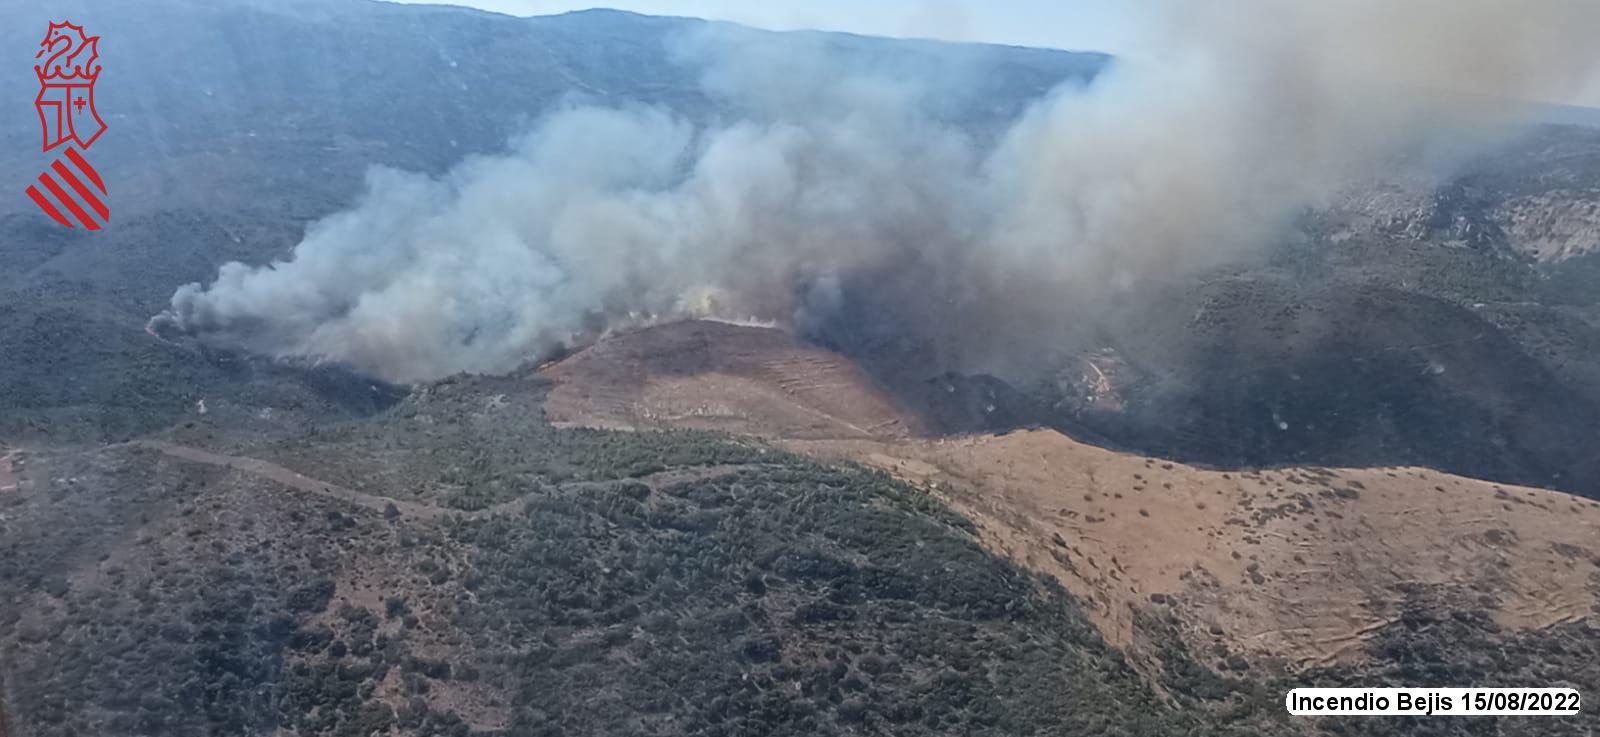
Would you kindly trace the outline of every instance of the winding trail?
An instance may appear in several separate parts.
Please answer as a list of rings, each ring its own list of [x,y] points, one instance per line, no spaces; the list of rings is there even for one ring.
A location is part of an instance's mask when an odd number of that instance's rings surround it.
[[[452,509],[354,490],[308,476],[276,464],[259,459],[222,454],[159,440],[136,440],[126,445],[159,452],[170,457],[197,463],[227,468],[274,481],[282,485],[309,493],[336,498],[383,514],[392,504],[402,518],[434,520],[449,516],[471,519],[483,518],[516,511],[526,497],[520,497],[476,511]],[[697,468],[668,470],[636,478],[610,481],[576,482],[561,485],[568,489],[594,489],[609,488],[630,482],[642,483],[653,490],[680,483],[711,479],[732,474],[744,469],[760,467],[762,464],[732,464]]]
[[[271,480],[288,487],[341,500],[382,513],[392,504],[404,518],[437,519],[451,514],[453,510],[357,491],[311,477],[273,463],[257,459],[220,454],[192,447],[156,440],[131,441],[130,446],[154,450],[175,458],[203,464],[224,467]]]

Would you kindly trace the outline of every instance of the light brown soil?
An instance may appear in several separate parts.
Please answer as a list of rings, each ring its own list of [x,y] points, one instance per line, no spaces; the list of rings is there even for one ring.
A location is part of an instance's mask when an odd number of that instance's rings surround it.
[[[778,437],[791,450],[878,466],[932,491],[978,524],[984,544],[1029,568],[1055,577],[1083,600],[1110,642],[1135,645],[1135,610],[1163,609],[1176,617],[1194,651],[1275,655],[1301,667],[1361,657],[1366,637],[1396,616],[1410,585],[1437,586],[1463,609],[1487,609],[1504,628],[1540,628],[1590,617],[1600,605],[1600,504],[1557,492],[1488,483],[1419,468],[1336,469],[1298,468],[1242,472],[1209,470],[1095,448],[1049,430],[945,439],[914,438],[917,422],[893,405],[845,357],[801,345],[777,331],[696,322],[615,338],[545,370],[558,383],[546,407],[567,423],[604,427],[706,427]]]
[[[1593,582],[1600,571],[1600,504],[1560,493],[1484,482],[1417,468],[1341,469],[1284,469],[1244,473],[1207,470],[1087,446],[1050,430],[936,441],[790,441],[793,450],[866,462],[931,489],[979,525],[986,545],[1035,570],[1054,576],[1086,602],[1109,641],[1131,645],[1135,608],[1173,607],[1195,646],[1217,641],[1234,651],[1280,656],[1302,666],[1358,656],[1368,634],[1397,616],[1406,584],[1445,586],[1465,608],[1488,608],[1500,626],[1535,629],[1589,617],[1600,600]]]
[[[917,432],[916,419],[878,389],[856,365],[838,354],[800,344],[783,331],[706,321],[693,321],[659,326],[611,338],[540,371],[555,383],[545,405],[554,422],[609,428],[696,428],[786,438],[903,437]]]

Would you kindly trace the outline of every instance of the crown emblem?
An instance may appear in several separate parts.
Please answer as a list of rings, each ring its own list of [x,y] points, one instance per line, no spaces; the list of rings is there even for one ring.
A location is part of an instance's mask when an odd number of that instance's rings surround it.
[[[98,36],[86,37],[83,27],[64,21],[50,24],[35,58],[42,61],[33,67],[41,86],[34,102],[42,130],[42,152],[66,145],[62,153],[24,192],[43,213],[67,228],[83,227],[91,231],[100,230],[109,220],[109,209],[106,204],[107,188],[99,173],[78,149],[87,150],[107,128],[95,107],[95,87],[101,68],[98,62]],[[6,731],[0,724],[0,737]]]
[[[45,60],[34,67],[37,77],[42,84],[93,84],[101,70],[98,60],[97,46],[100,36],[88,37],[84,35],[83,27],[66,22],[51,24],[36,56]]]

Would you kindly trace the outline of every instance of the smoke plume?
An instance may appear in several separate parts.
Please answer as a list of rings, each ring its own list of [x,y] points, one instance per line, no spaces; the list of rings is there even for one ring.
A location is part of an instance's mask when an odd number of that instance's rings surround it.
[[[1068,84],[1040,100],[997,135],[966,130],[927,112],[946,92],[937,81],[886,69],[855,70],[793,36],[780,42],[722,30],[685,42],[686,52],[703,65],[705,90],[741,120],[699,127],[661,109],[568,106],[552,114],[501,156],[468,159],[442,178],[375,169],[355,207],[316,223],[287,259],[267,266],[227,263],[212,283],[183,286],[158,322],[212,343],[265,354],[330,359],[397,381],[427,380],[459,372],[502,372],[615,327],[687,316],[754,318],[803,326],[828,316],[848,290],[867,289],[896,305],[901,326],[963,368],[1068,336],[1108,294],[1144,280],[1178,276],[1244,256],[1268,244],[1293,217],[1399,152],[1433,139],[1465,140],[1503,122],[1512,100],[1566,100],[1582,85],[1596,58],[1590,34],[1600,26],[1600,4],[1589,0],[1393,0],[1172,2],[1145,3],[1147,38],[1138,55],[1118,62],[1088,85]]]

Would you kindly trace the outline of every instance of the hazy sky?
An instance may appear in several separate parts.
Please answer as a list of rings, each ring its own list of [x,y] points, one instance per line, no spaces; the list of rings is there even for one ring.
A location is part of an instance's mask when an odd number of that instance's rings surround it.
[[[811,29],[845,31],[868,35],[929,38],[1096,51],[1138,56],[1139,36],[1128,0],[605,0],[391,0],[398,2],[422,2],[464,5],[519,16],[554,14],[599,6],[629,10],[654,15],[671,15],[726,20],[774,30]],[[1600,72],[1574,99],[1557,101],[1600,108]]]
[[[672,15],[727,20],[764,28],[839,30],[870,35],[933,38],[1112,52],[1124,51],[1131,36],[1123,3],[1116,0],[888,0],[617,0],[601,3],[588,0],[442,0],[513,15],[553,14],[599,5],[656,15]],[[441,0],[400,0],[437,2]]]

